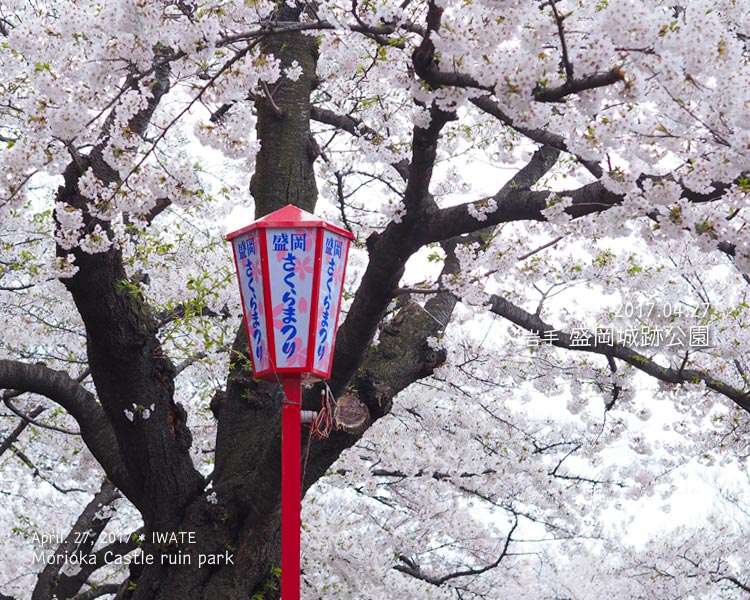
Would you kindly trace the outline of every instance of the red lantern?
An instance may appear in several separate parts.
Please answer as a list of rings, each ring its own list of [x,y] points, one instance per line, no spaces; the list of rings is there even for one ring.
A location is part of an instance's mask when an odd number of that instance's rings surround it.
[[[278,382],[286,375],[297,374],[304,380],[327,379],[330,374],[334,342],[349,246],[352,234],[294,206],[288,205],[226,236],[232,241],[239,280],[255,378]]]
[[[282,413],[282,591],[284,600],[297,600],[300,595],[300,575],[301,425],[301,383],[329,378],[330,373],[345,271],[352,234],[294,206],[289,205],[227,235],[233,246],[252,363],[255,378],[282,383],[284,394]]]

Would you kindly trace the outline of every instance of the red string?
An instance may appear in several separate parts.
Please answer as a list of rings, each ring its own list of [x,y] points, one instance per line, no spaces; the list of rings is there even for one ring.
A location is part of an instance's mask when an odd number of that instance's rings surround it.
[[[309,433],[305,451],[302,473],[302,477],[303,485],[307,465],[312,437],[314,436],[321,440],[327,439],[332,431],[333,427],[334,398],[327,383],[321,393],[321,406],[317,417],[313,420],[309,426]]]
[[[325,389],[321,390],[321,408],[316,419],[314,419],[311,425],[311,434],[322,440],[328,438],[333,429],[333,397],[327,385],[326,384]]]

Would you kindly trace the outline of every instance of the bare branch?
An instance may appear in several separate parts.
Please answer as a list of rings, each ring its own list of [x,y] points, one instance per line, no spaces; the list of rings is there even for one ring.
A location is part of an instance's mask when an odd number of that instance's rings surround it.
[[[148,150],[144,152],[136,164],[131,168],[129,173],[121,180],[113,179],[109,176],[99,177],[108,182],[117,181],[117,185],[108,199],[110,202],[127,182],[130,176],[138,171],[155,150],[157,146],[172,129],[173,125],[183,118],[213,85],[224,72],[241,59],[252,49],[252,45],[237,52],[228,60],[190,100],[184,108],[167,124],[163,127],[156,139],[152,141]],[[165,88],[159,95],[155,93],[147,108],[134,116],[129,123],[131,130],[138,134],[143,134],[152,114],[162,95],[167,91],[169,83],[168,76],[165,72],[158,85]],[[104,170],[110,169],[107,164],[103,164]],[[96,168],[95,162],[92,158],[92,167]],[[273,101],[269,95],[269,101]]]
[[[75,492],[86,492],[86,490],[79,488],[66,488],[61,486],[49,478],[44,476],[41,471],[26,454],[15,446],[11,445],[10,449],[19,459],[23,463],[32,471],[34,477],[38,477],[60,492],[64,494]]]
[[[624,483],[620,481],[610,480],[603,480],[577,475],[567,474],[559,472],[565,461],[581,448],[581,444],[576,444],[564,455],[560,458],[555,466],[549,473],[552,477],[564,480],[572,481],[580,483],[587,483],[594,487],[600,485],[612,485],[622,488],[626,487]]]
[[[373,422],[390,411],[396,395],[414,382],[430,375],[445,359],[445,352],[431,347],[427,340],[443,331],[458,300],[452,292],[443,290],[431,297],[424,305],[406,299],[398,313],[381,328],[379,345],[376,349],[368,348],[352,381],[352,388],[357,389],[360,400],[367,406],[370,417]],[[354,444],[360,436],[343,434],[330,437],[325,443],[313,445],[304,485],[308,486],[324,473],[342,450]],[[454,253],[456,241],[445,243],[446,257],[441,276],[458,272],[460,264]],[[339,338],[331,383],[334,394],[349,381],[349,376],[335,369],[341,342]]]
[[[359,15],[357,11],[358,4],[357,0],[352,0],[352,15],[355,19],[359,27],[358,31],[383,46],[389,46],[403,48],[404,44],[395,40],[387,38],[384,34],[392,33],[396,29],[394,24],[388,24],[384,26],[372,26],[364,22]]]
[[[552,240],[542,245],[537,248],[526,253],[516,258],[519,262],[527,259],[544,250],[555,245],[564,238],[562,236],[558,236]]]
[[[733,576],[726,576],[718,578],[721,580],[725,580],[730,582],[745,592],[750,593],[750,586],[744,584],[735,577]]]
[[[0,388],[17,389],[39,394],[48,398],[66,409],[78,422],[83,440],[112,480],[116,482],[120,489],[127,489],[130,484],[129,477],[125,469],[120,449],[110,422],[93,394],[65,373],[51,369],[42,364],[31,364],[7,360],[0,360]]]
[[[580,79],[566,81],[563,85],[554,88],[544,89],[535,89],[533,93],[534,99],[541,102],[560,102],[570,95],[593,89],[610,86],[625,79],[624,74],[620,68],[615,68],[605,73],[596,73]]]
[[[493,86],[479,83],[474,77],[457,71],[450,72],[439,70],[434,53],[434,47],[429,38],[430,32],[439,29],[442,11],[431,2],[427,17],[428,27],[423,37],[423,42],[413,55],[413,61],[415,72],[434,89],[447,86],[482,90],[490,93],[494,92]],[[537,87],[531,92],[534,100],[542,102],[558,102],[570,95],[584,91],[608,86],[624,79],[624,74],[618,66],[605,73],[596,73],[577,79],[572,79],[572,68],[566,68],[568,78],[563,85],[554,88],[544,89]]]
[[[556,0],[550,0],[548,4],[550,5],[556,24],[561,45],[562,61],[566,74],[566,78],[568,82],[573,81],[574,77],[574,69],[569,57],[563,24],[564,18],[557,9]]]
[[[129,535],[127,540],[114,542],[103,547],[91,555],[91,560],[81,567],[79,571],[73,574],[62,573],[58,575],[55,591],[59,597],[70,597],[88,583],[91,575],[96,571],[112,562],[114,557],[124,556],[138,548],[137,536],[145,530],[141,528]],[[86,531],[78,537],[85,542],[85,547],[79,547],[78,552],[90,552],[101,533],[108,523],[108,519],[101,519]],[[78,598],[94,590],[88,590],[74,597]],[[102,586],[96,586],[95,590],[99,590]]]
[[[552,345],[567,349],[593,353],[622,360],[639,370],[665,383],[678,384],[692,384],[703,382],[708,388],[721,394],[733,401],[744,410],[750,413],[750,399],[747,393],[713,377],[702,370],[664,367],[652,359],[630,348],[616,342],[609,344],[600,343],[595,338],[589,346],[573,345],[569,334],[558,330],[546,323],[538,316],[524,310],[499,296],[495,295],[491,297],[490,310],[528,331],[535,331],[542,335],[546,332],[554,332],[555,336],[550,336]]]
[[[532,129],[516,123],[501,107],[500,104],[489,95],[480,96],[469,101],[481,110],[495,117],[509,127],[527,137],[533,141],[543,146],[548,146],[574,155],[586,169],[594,176],[598,178],[602,176],[602,169],[597,163],[587,160],[581,158],[572,153],[568,148],[563,137],[559,135],[543,129]]]
[[[44,411],[45,407],[38,405],[28,413],[28,419],[23,419],[15,428],[0,444],[0,458],[11,446],[11,445],[15,443],[23,432],[33,420],[36,417]]]
[[[517,220],[544,220],[543,212],[546,208],[551,192],[532,192],[529,188],[549,171],[558,159],[560,151],[554,148],[544,147],[536,152],[528,164],[521,170],[491,198],[498,207],[493,211],[486,211],[488,199],[441,209],[430,215],[429,220],[423,230],[424,243],[434,242],[502,223]],[[621,197],[610,193],[597,181],[572,192],[565,192],[560,194],[573,196],[573,205],[570,209],[596,206],[600,210],[622,201]],[[473,215],[485,212],[486,219],[481,221]]]
[[[30,600],[45,600],[53,596],[56,591],[58,576],[62,567],[66,563],[65,558],[79,551],[86,552],[87,548],[79,548],[82,539],[94,538],[91,542],[91,547],[108,521],[108,518],[101,518],[97,516],[101,508],[109,504],[121,495],[111,482],[105,480],[101,487],[80,515],[64,541],[55,551],[54,556],[58,559],[48,561],[38,579]],[[94,537],[85,533],[96,532]],[[66,594],[60,596],[67,597],[73,594]]]
[[[22,419],[27,423],[32,424],[38,427],[55,431],[69,435],[80,435],[80,431],[75,431],[65,428],[40,422],[35,420],[34,417],[29,414],[24,413],[13,404],[7,391],[3,395],[3,401],[6,407]]]
[[[400,555],[400,559],[406,564],[402,565],[397,564],[393,568],[398,571],[406,574],[436,586],[440,586],[452,579],[463,577],[479,575],[497,567],[508,554],[509,547],[512,541],[512,536],[519,524],[517,515],[514,515],[514,521],[506,537],[499,555],[494,561],[481,567],[458,570],[441,576],[432,576],[422,572],[419,566],[415,561],[409,560],[405,560]]]
[[[382,234],[373,234],[368,240],[369,264],[345,321],[339,330],[334,362],[336,373],[334,377],[335,385],[344,385],[352,376],[365,353],[403,272],[407,260],[423,243],[420,238],[425,216],[435,210],[435,204],[429,189],[440,133],[445,124],[452,118],[452,114],[433,107],[431,123],[426,129],[415,127],[413,136],[411,165],[403,200],[408,212],[401,223],[391,223]]]
[[[599,180],[572,190],[556,192],[530,190],[531,185],[523,182],[513,183],[519,177],[523,177],[528,169],[530,175],[541,172],[552,167],[545,162],[557,157],[556,149],[543,148],[536,153],[531,162],[497,193],[491,198],[497,203],[497,210],[485,212],[486,220],[480,221],[472,216],[487,206],[488,198],[442,209],[431,215],[429,224],[424,228],[425,244],[498,224],[520,220],[545,221],[544,211],[549,207],[549,199],[554,196],[571,198],[571,204],[564,211],[574,219],[607,210],[622,203],[623,196],[611,191]],[[682,197],[693,203],[706,203],[718,200],[731,188],[732,183],[714,182],[712,192],[701,193],[682,187]],[[675,178],[671,175],[660,176],[643,176],[639,181],[639,185],[647,180],[655,184]],[[731,256],[735,248],[729,242],[716,243],[718,248]],[[643,214],[656,219],[656,213]]]
[[[118,584],[103,584],[96,587],[92,587],[92,588],[75,596],[73,600],[93,600],[105,595],[112,595],[117,593],[122,585]]]
[[[383,136],[360,120],[348,115],[342,115],[327,109],[312,105],[310,111],[310,118],[321,123],[333,126],[346,132],[355,137],[361,137],[374,144],[377,144],[384,139]],[[409,163],[405,159],[397,163],[390,164],[404,180],[407,180],[409,175]]]
[[[310,118],[321,123],[333,126],[346,132],[355,137],[364,137],[367,141],[376,142],[383,139],[381,135],[373,129],[366,125],[361,120],[349,115],[343,115],[327,109],[312,105],[310,111]]]
[[[272,109],[274,114],[279,118],[283,118],[284,114],[283,110],[278,106],[274,100],[273,96],[268,87],[266,82],[262,80],[262,86],[265,96],[265,97]]]
[[[178,304],[169,310],[164,310],[157,315],[158,321],[157,327],[160,329],[166,325],[176,320],[183,319],[188,315],[215,318],[219,317],[223,320],[231,316],[226,306],[222,311],[218,313],[206,306],[201,306],[199,302],[192,301],[189,301]]]
[[[15,292],[23,291],[34,287],[38,284],[19,284],[14,286],[0,286],[0,291]]]
[[[426,471],[422,469],[412,474],[410,474],[398,469],[390,469],[374,468],[370,470],[371,475],[378,477],[393,477],[401,480],[411,478],[417,478],[428,477],[438,481],[447,480],[452,480],[456,478],[462,478],[460,479],[480,477],[497,473],[494,469],[487,469],[481,472],[474,473],[472,472],[465,472],[455,475],[438,471]]]

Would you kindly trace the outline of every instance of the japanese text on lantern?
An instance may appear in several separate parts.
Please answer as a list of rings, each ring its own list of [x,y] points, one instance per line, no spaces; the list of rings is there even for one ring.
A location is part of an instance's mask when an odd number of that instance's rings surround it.
[[[264,304],[259,295],[263,287],[262,282],[262,272],[258,246],[257,234],[253,232],[245,238],[238,241],[236,247],[238,264],[245,268],[239,268],[241,283],[243,287],[244,310],[248,327],[248,337],[257,371],[263,370],[269,367],[269,358],[266,344],[267,337],[265,328],[264,311]]]
[[[309,313],[308,299],[311,295],[313,274],[315,237],[311,229],[279,229],[269,233],[266,242],[268,247],[271,300],[273,311],[275,345],[278,369],[306,365],[306,354],[305,345],[309,331],[309,319],[305,316]]]
[[[342,285],[344,261],[346,257],[342,255],[343,241],[340,236],[331,232],[326,232],[324,236],[323,245],[324,250],[322,259],[323,267],[319,289],[317,307],[317,315],[315,315],[316,330],[314,364],[316,370],[326,371],[330,364],[333,335],[339,308],[340,292]]]

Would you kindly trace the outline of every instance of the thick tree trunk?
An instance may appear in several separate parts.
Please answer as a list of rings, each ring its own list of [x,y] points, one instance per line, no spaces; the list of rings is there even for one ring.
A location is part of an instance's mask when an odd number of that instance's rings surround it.
[[[317,188],[312,165],[319,152],[310,131],[310,94],[315,85],[318,51],[316,38],[297,32],[269,36],[262,45],[264,54],[272,55],[279,60],[282,76],[279,82],[265,89],[265,94],[256,95],[257,121],[257,135],[261,145],[250,187],[256,205],[256,219],[288,204],[293,204],[309,212],[314,210],[317,198]],[[298,21],[302,8],[291,8],[281,1],[278,16],[279,21]],[[302,74],[295,80],[285,76],[285,70],[291,67],[302,68]]]
[[[215,464],[210,490],[189,459],[190,436],[183,409],[174,401],[174,367],[161,350],[156,319],[127,277],[119,250],[92,255],[76,250],[79,272],[66,284],[86,325],[90,366],[101,407],[111,451],[82,423],[83,438],[103,465],[112,481],[140,510],[145,521],[140,553],[130,554],[129,577],[118,590],[117,599],[148,600],[244,600],[260,591],[266,600],[279,597],[280,534],[281,408],[280,386],[254,380],[249,360],[245,328],[240,322],[231,354],[227,390],[217,393],[210,405],[217,420]],[[425,341],[441,332],[456,302],[450,293],[436,294],[424,307],[408,302],[383,331],[378,352],[368,350],[374,332],[386,309],[408,258],[421,244],[416,233],[434,208],[428,190],[439,132],[450,116],[440,113],[428,129],[417,129],[414,140],[414,168],[408,173],[407,204],[411,209],[403,224],[394,225],[367,243],[372,260],[348,317],[335,354],[331,384],[336,395],[348,386],[357,389],[372,422],[389,412],[394,395],[429,373],[445,358]],[[263,41],[263,51],[279,60],[283,78],[256,95],[257,133],[261,145],[250,187],[258,218],[289,203],[313,212],[317,197],[313,165],[318,152],[310,131],[310,97],[316,81],[317,42],[314,37],[291,31],[271,34]],[[77,181],[89,167],[101,178],[111,174],[98,149],[70,164],[57,199],[84,212],[88,227],[108,227],[87,212],[89,200],[80,194]],[[336,431],[327,440],[312,442],[303,487],[305,492],[359,436]],[[168,88],[168,73],[163,70],[148,108],[133,120],[132,129],[143,134],[147,120]],[[302,10],[279,1],[278,23],[298,21]],[[141,419],[132,403],[151,411],[150,419]],[[312,389],[302,403],[311,404],[319,397]],[[288,68],[303,70],[299,77],[285,77]],[[452,261],[446,261],[446,272],[456,268]]]
[[[123,590],[121,597],[136,600],[246,599],[258,590],[269,600],[278,595],[278,568],[280,563],[280,398],[274,386],[255,382],[250,369],[244,325],[239,324],[227,390],[214,398],[211,406],[218,421],[215,470],[211,481],[216,503],[209,502],[205,494],[196,498],[185,510],[178,530],[192,534],[194,543],[154,544],[148,531],[143,553],[152,555],[155,564],[132,567],[133,590]],[[315,37],[294,33],[269,36],[263,45],[263,52],[280,59],[282,71],[296,64],[302,68],[302,74],[296,81],[285,77],[267,88],[268,97],[257,94],[257,134],[261,144],[251,185],[257,218],[290,203],[312,212],[318,195],[312,166],[317,154],[309,126],[310,94],[314,86],[317,48]],[[301,11],[281,2],[278,21],[297,21]]]

